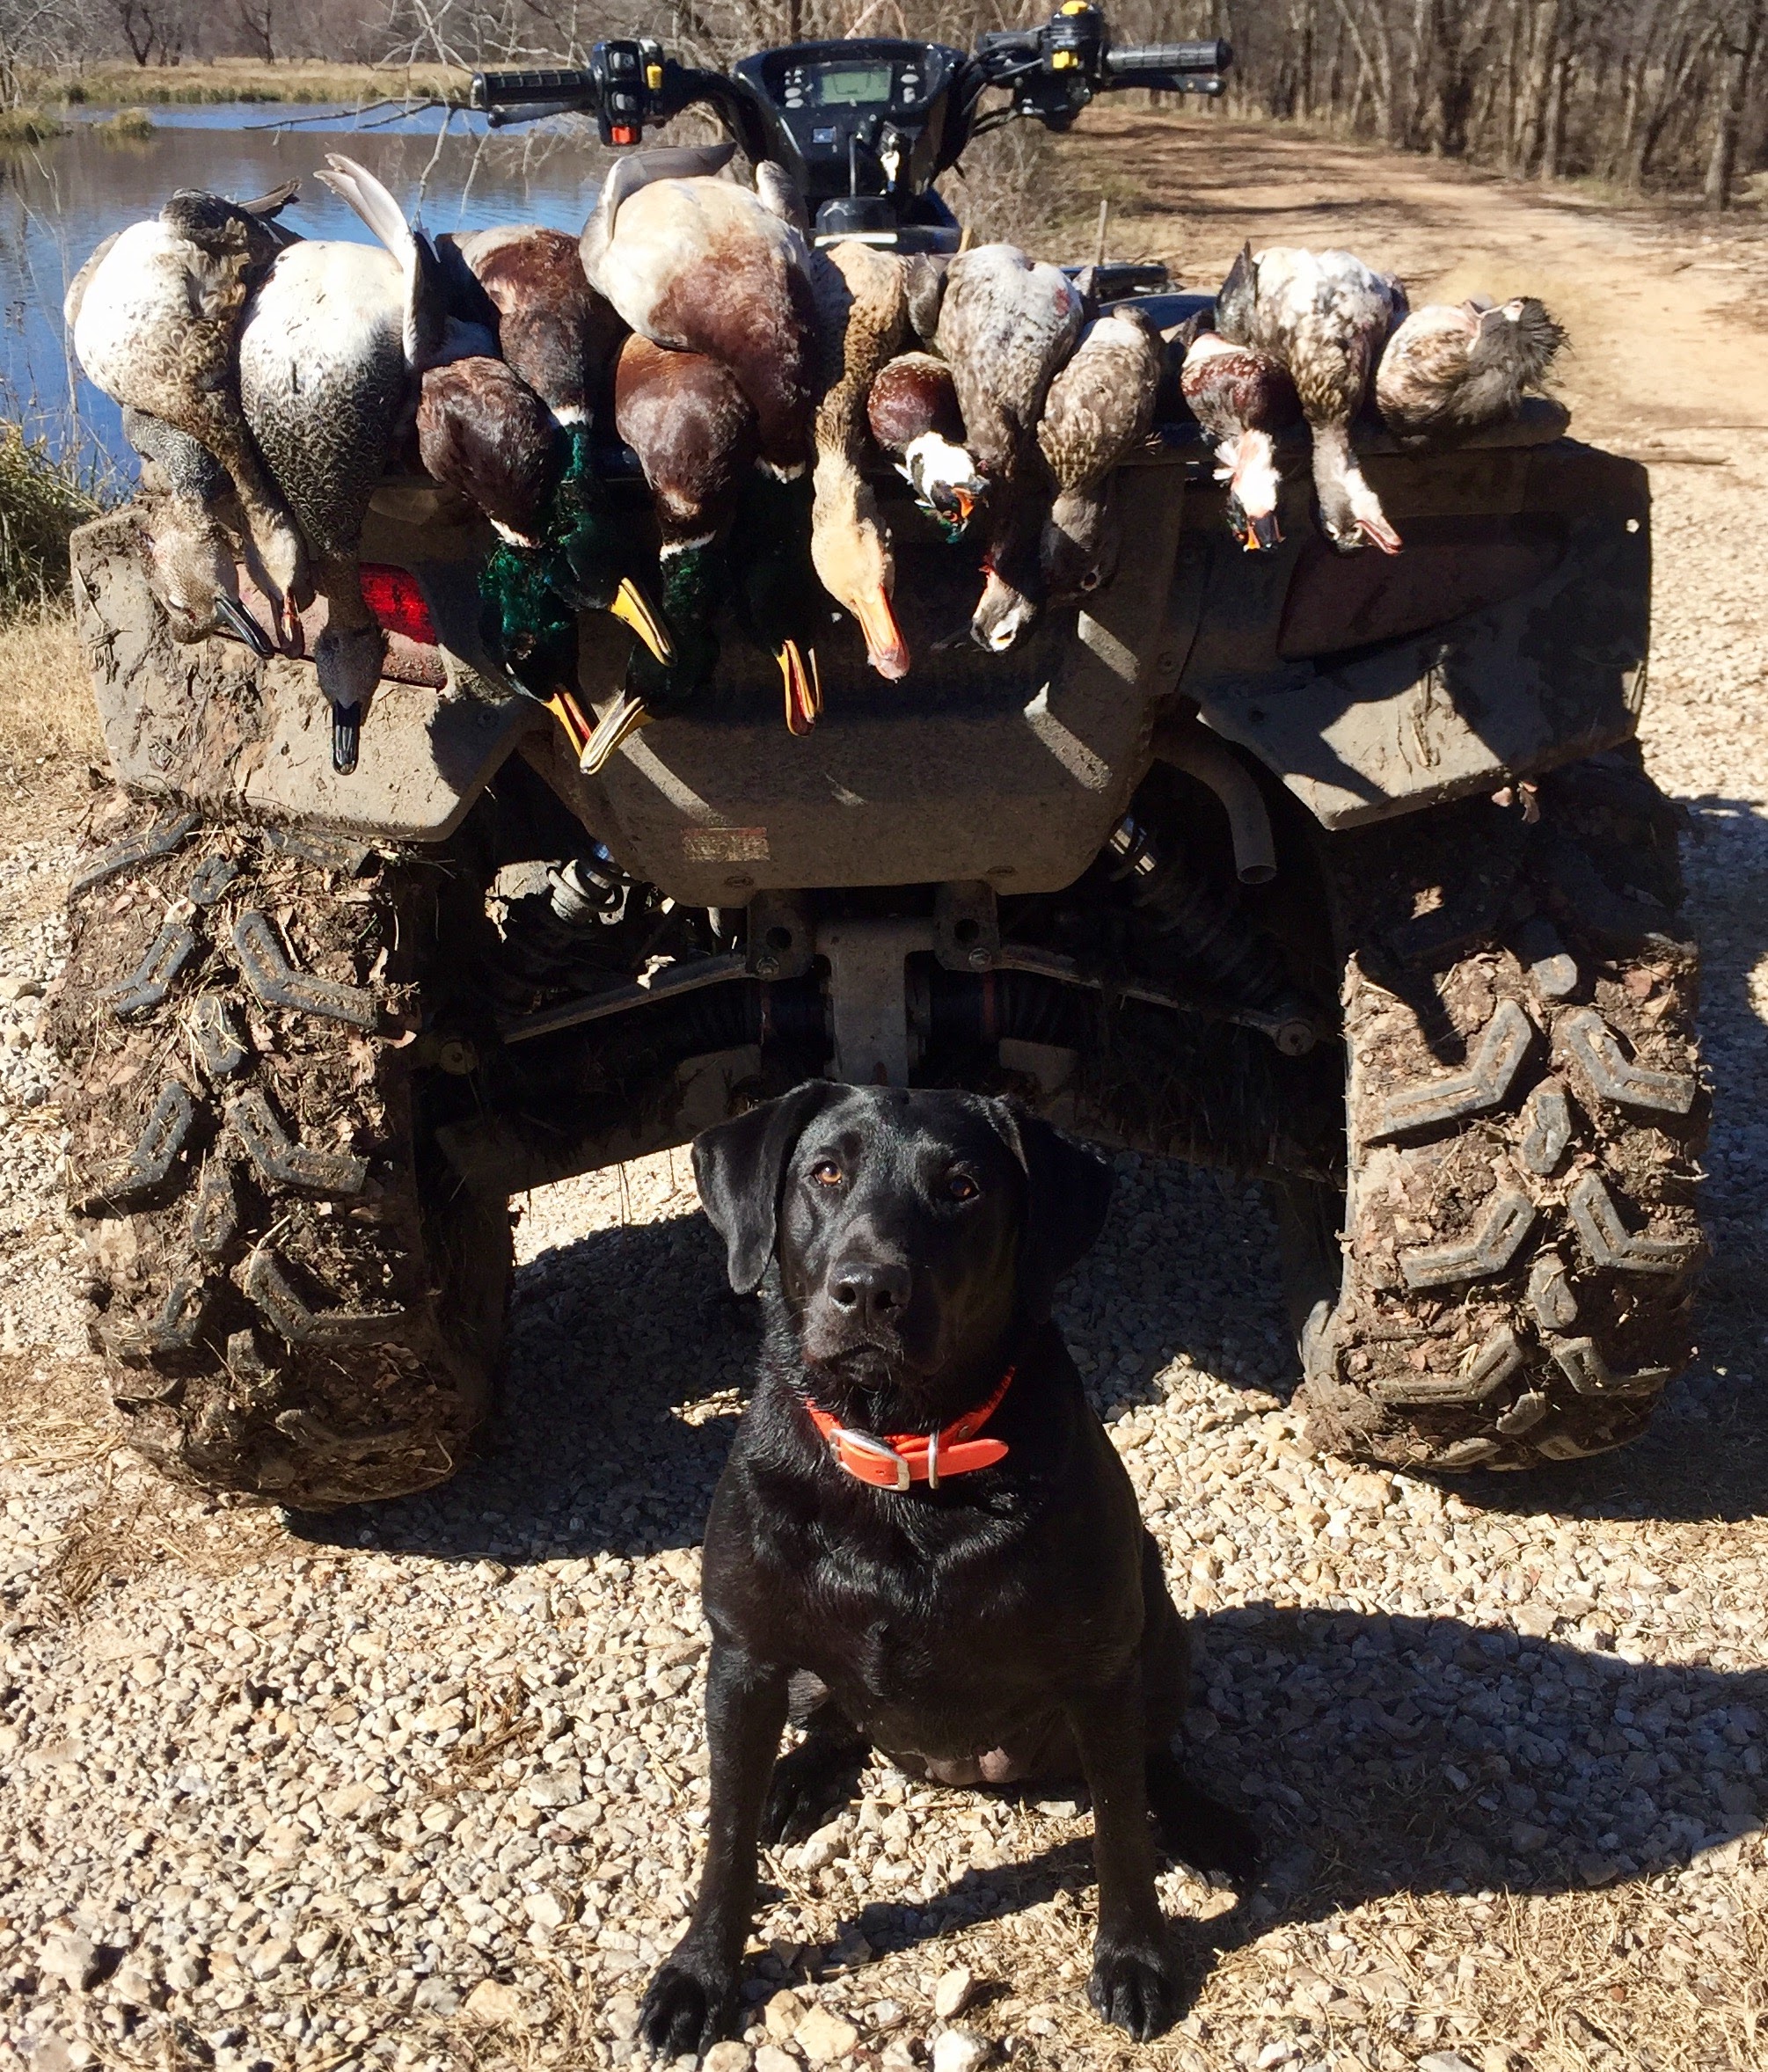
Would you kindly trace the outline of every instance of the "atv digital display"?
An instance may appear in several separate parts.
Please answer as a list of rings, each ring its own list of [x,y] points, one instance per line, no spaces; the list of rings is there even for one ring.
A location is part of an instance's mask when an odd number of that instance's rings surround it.
[[[811,101],[816,106],[888,103],[893,94],[893,70],[888,63],[873,66],[834,65],[807,68]]]

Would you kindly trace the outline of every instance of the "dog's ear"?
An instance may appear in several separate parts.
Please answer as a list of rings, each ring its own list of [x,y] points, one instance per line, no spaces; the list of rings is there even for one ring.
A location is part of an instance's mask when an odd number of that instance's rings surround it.
[[[799,1138],[811,1120],[845,1090],[827,1081],[813,1080],[733,1120],[702,1131],[691,1144],[694,1171],[702,1206],[727,1246],[727,1273],[733,1290],[741,1295],[752,1294],[763,1277],[776,1244],[778,1196],[785,1168]]]
[[[1026,1259],[1034,1280],[1047,1293],[1095,1244],[1106,1222],[1114,1183],[1111,1164],[1103,1155],[1014,1103],[996,1099],[989,1103],[997,1127],[1026,1173],[1027,1185]]]

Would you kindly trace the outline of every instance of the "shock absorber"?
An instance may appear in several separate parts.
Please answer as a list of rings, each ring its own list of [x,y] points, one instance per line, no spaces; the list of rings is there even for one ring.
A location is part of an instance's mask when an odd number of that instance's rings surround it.
[[[1107,836],[1107,854],[1114,859],[1113,881],[1127,882],[1133,903],[1148,916],[1158,936],[1215,992],[1246,1005],[1265,1005],[1287,989],[1287,979],[1279,946],[1241,913],[1236,888],[1219,886],[1194,872],[1181,850],[1165,851],[1148,827],[1127,814]]]

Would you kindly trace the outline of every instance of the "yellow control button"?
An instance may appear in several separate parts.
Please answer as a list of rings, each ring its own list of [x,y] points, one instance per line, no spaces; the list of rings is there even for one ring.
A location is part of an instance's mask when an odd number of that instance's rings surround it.
[[[1072,51],[1058,50],[1051,54],[1050,65],[1052,69],[1077,69],[1078,62],[1078,55]]]
[[[659,91],[662,88],[664,76],[662,65],[654,62],[646,67],[646,81],[647,88],[652,91]]]
[[[1065,0],[1059,11],[1065,16],[1071,16],[1093,11],[1091,0]]]

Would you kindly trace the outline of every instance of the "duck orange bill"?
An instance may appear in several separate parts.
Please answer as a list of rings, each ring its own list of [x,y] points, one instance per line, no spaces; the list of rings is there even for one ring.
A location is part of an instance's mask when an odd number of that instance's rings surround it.
[[[570,692],[561,689],[545,702],[546,709],[553,714],[565,732],[574,754],[580,754],[593,731]]]
[[[908,648],[895,618],[888,596],[881,587],[869,596],[858,600],[852,607],[866,641],[868,663],[886,679],[899,679],[907,674],[910,664]]]
[[[668,667],[675,658],[672,644],[662,622],[639,587],[630,578],[623,579],[609,610],[629,626],[661,665]]]
[[[1366,515],[1358,517],[1359,529],[1384,552],[1390,555],[1397,555],[1402,551],[1403,542],[1396,529],[1384,518],[1377,519]]]
[[[821,716],[822,704],[818,663],[814,647],[806,655],[793,640],[786,639],[776,656],[782,673],[785,697],[785,723],[790,733],[799,737],[809,733]]]
[[[599,771],[629,737],[651,722],[653,716],[642,700],[623,690],[616,704],[602,718],[581,749],[579,767],[583,773],[593,775]]]

